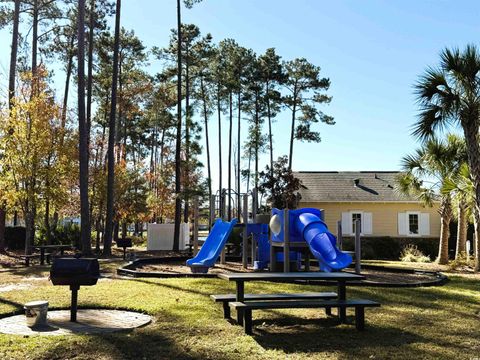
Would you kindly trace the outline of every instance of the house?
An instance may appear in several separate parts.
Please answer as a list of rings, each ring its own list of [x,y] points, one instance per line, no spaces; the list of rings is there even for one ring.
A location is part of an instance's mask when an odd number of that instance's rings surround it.
[[[302,186],[299,191],[302,196],[298,207],[311,207],[325,210],[325,221],[332,232],[337,233],[337,222],[341,220],[343,236],[355,235],[355,221],[360,219],[361,235],[371,237],[408,237],[439,238],[440,232],[440,217],[438,213],[438,203],[434,203],[434,207],[426,207],[416,199],[402,195],[394,190],[395,180],[399,173],[394,171],[326,172],[303,171],[294,173],[302,182]]]

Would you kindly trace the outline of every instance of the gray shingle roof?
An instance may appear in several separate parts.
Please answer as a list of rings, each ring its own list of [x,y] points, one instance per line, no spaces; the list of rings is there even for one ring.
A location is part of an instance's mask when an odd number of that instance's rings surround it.
[[[401,195],[394,190],[395,184],[395,179],[399,172],[393,171],[387,171],[333,172],[320,172],[300,171],[293,174],[302,181],[302,186],[300,190],[302,197],[301,202],[352,202],[350,201],[380,202],[417,201],[416,199]]]

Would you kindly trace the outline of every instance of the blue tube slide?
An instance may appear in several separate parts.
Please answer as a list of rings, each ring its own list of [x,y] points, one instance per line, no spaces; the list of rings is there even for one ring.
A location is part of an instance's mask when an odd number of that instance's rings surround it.
[[[310,213],[304,213],[299,215],[295,223],[296,228],[303,237],[309,246],[312,253],[319,262],[320,270],[328,272],[337,271],[347,267],[352,263],[352,259],[350,255],[339,250],[336,245],[336,237],[328,231],[326,224],[319,218],[315,215]]]
[[[225,245],[234,226],[237,223],[237,219],[234,219],[230,222],[222,221],[221,219],[217,219],[207,238],[197,255],[193,258],[186,261],[186,265],[190,267],[193,273],[207,273],[209,268],[213,267]]]

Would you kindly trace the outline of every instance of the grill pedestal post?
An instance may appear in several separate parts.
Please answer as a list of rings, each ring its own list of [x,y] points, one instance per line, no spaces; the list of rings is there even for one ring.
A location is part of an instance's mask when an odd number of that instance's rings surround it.
[[[70,289],[72,293],[71,298],[71,308],[70,321],[72,322],[76,322],[77,318],[77,311],[78,291],[80,287],[81,286],[76,285],[70,285]]]

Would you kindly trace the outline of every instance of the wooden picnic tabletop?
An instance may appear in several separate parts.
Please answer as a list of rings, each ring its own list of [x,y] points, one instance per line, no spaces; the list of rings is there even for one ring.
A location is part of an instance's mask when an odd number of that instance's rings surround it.
[[[230,281],[272,281],[295,280],[319,280],[348,281],[365,279],[365,277],[357,274],[344,272],[334,272],[330,273],[320,272],[294,272],[290,273],[276,272],[266,272],[264,273],[224,273],[218,274],[219,278]]]

